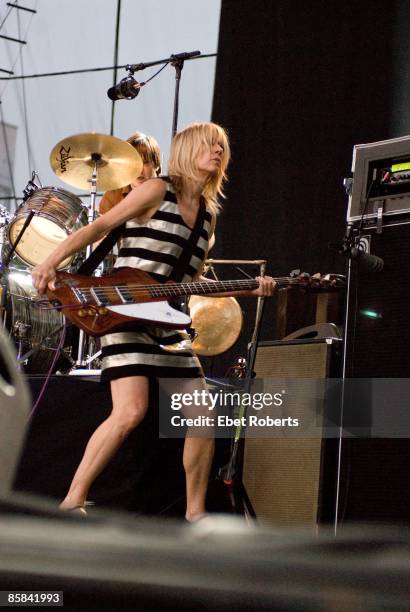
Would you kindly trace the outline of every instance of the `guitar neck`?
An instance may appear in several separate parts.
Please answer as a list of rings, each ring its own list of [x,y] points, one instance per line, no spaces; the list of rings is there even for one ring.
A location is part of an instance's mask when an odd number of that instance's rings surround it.
[[[253,290],[258,287],[258,282],[253,279],[242,279],[244,280],[222,281],[201,281],[186,283],[168,283],[164,285],[150,285],[146,287],[153,297],[162,297],[167,298],[180,296],[201,295],[220,293],[227,293],[239,291]]]
[[[221,293],[227,293],[252,290],[256,289],[259,285],[258,281],[254,279],[240,279],[242,280],[214,281],[199,281],[187,283],[172,283],[149,285],[145,287],[154,298],[162,297],[166,299],[171,297],[197,295],[203,295]],[[294,284],[306,284],[300,278],[286,277],[282,277],[272,279],[280,286]]]

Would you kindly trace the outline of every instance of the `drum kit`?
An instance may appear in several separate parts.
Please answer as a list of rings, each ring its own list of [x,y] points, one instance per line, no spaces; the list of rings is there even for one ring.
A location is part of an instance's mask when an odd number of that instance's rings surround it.
[[[0,291],[0,318],[16,345],[20,367],[30,374],[40,374],[48,372],[59,348],[64,330],[64,317],[59,311],[37,308],[38,295],[32,284],[31,271],[34,266],[42,262],[67,235],[93,221],[96,214],[95,201],[97,189],[103,191],[120,188],[132,183],[141,172],[143,162],[137,151],[128,143],[112,136],[94,133],[73,135],[61,141],[51,150],[50,163],[55,174],[64,182],[77,188],[90,190],[90,206],[86,205],[75,195],[61,188],[39,186],[30,181],[30,189],[25,190],[26,198],[13,215],[0,206],[0,243],[2,267]],[[212,356],[227,351],[238,339],[242,326],[242,312],[235,298],[212,298],[193,296],[190,306],[193,323],[197,333],[193,348],[199,355]],[[86,252],[67,258],[58,268],[75,273],[81,263],[91,252],[90,246]],[[71,363],[75,363],[69,356],[72,347],[66,347],[63,352]],[[103,266],[104,274],[112,271]],[[84,342],[80,332],[79,344]],[[101,266],[95,274],[101,274]],[[109,261],[112,266],[113,260],[111,255]]]

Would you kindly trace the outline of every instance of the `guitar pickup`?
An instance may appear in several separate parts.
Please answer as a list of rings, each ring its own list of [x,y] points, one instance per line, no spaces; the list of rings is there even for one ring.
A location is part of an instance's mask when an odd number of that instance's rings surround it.
[[[129,289],[123,286],[121,288],[117,287],[116,288],[117,292],[119,295],[121,299],[124,304],[134,303],[134,299],[132,294],[129,290]]]
[[[88,301],[85,295],[82,290],[74,287],[71,288],[79,303],[84,305],[88,303]]]
[[[106,292],[104,287],[91,287],[90,291],[95,301],[98,306],[104,306],[112,304]]]

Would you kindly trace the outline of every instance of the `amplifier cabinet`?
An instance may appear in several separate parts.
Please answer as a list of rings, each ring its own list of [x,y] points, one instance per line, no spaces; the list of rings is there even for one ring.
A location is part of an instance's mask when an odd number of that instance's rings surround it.
[[[248,501],[257,519],[279,526],[301,525],[314,527],[319,523],[333,520],[337,463],[337,439],[325,441],[321,438],[304,438],[299,436],[292,438],[246,438],[244,444],[243,469],[243,484]],[[257,378],[305,378],[322,379],[339,374],[341,340],[328,339],[280,342],[263,342],[258,345],[254,369]],[[302,395],[296,408],[298,414],[302,416],[309,408]]]

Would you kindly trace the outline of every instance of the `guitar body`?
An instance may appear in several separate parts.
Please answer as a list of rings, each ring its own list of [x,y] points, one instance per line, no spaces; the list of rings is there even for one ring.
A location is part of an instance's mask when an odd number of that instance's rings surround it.
[[[102,277],[92,277],[63,272],[58,272],[54,290],[47,289],[47,295],[54,307],[62,308],[63,313],[71,322],[91,336],[100,336],[124,326],[130,326],[138,321],[149,325],[173,329],[184,329],[192,322],[189,316],[171,307],[164,297],[159,295],[153,295],[152,287],[156,285],[160,288],[164,287],[145,272],[129,268],[123,268],[114,275]]]

